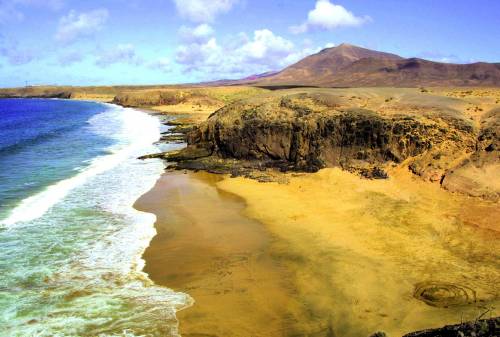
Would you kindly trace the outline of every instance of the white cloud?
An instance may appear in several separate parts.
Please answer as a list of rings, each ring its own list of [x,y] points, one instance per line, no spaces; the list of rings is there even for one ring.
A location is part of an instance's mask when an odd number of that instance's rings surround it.
[[[206,24],[200,24],[194,28],[190,28],[183,25],[179,30],[179,35],[182,41],[186,43],[206,43],[214,34],[214,30],[210,25]]]
[[[308,32],[308,31],[317,29],[322,30],[332,30],[341,27],[348,27],[359,26],[371,20],[369,16],[360,17],[356,16],[345,8],[343,6],[332,3],[328,0],[318,0],[314,9],[309,12],[308,15],[307,21],[300,25],[290,27],[290,31],[296,34]]]
[[[215,37],[203,42],[183,44],[177,49],[176,60],[186,72],[195,72],[207,78],[223,78],[245,76],[273,70],[279,70],[319,50],[308,46],[301,48],[296,47],[292,42],[280,36],[276,35],[268,29],[255,30],[252,37],[242,33],[238,34],[234,39],[220,45]]]
[[[57,41],[67,44],[73,42],[82,37],[86,37],[91,36],[102,29],[109,16],[107,9],[97,9],[88,12],[78,13],[73,10],[60,19],[58,30],[55,36]]]
[[[249,41],[241,47],[238,51],[244,59],[268,63],[273,60],[278,60],[286,57],[292,53],[294,49],[294,44],[290,41],[276,35],[271,31],[267,29],[262,29],[254,32],[253,40]]]
[[[174,0],[177,10],[181,16],[190,20],[194,22],[203,23],[209,22],[213,22],[217,15],[228,12],[239,0]]]
[[[223,52],[221,47],[217,43],[216,38],[212,38],[204,43],[193,43],[179,46],[176,55],[176,61],[180,64],[184,66],[186,71],[201,70],[201,69],[206,70],[215,66],[220,62]]]
[[[105,51],[99,55],[95,63],[97,66],[104,67],[119,63],[124,63],[137,66],[142,64],[143,60],[136,53],[134,45],[130,44],[119,44],[113,48]]]

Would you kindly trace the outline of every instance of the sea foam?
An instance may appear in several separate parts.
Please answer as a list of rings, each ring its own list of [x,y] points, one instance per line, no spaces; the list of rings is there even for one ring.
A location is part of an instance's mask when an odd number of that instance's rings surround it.
[[[25,199],[15,208],[11,212],[8,217],[0,223],[9,227],[21,222],[30,221],[40,217],[61,200],[74,188],[83,184],[90,178],[111,169],[128,158],[130,154],[156,141],[159,137],[158,121],[153,117],[139,111],[108,105],[108,110],[91,118],[88,125],[96,133],[105,136],[110,136],[119,142],[108,149],[110,154],[98,157],[92,160],[89,166],[82,170],[75,176],[58,182],[48,187],[43,191]],[[121,122],[121,127],[117,129],[117,121]]]
[[[88,127],[95,133],[114,139],[114,145],[106,149],[108,154],[93,159],[71,178],[58,182],[41,192],[22,201],[4,222],[9,229],[0,233],[0,257],[14,266],[0,276],[0,282],[6,285],[0,289],[0,327],[0,335],[19,336],[107,336],[178,336],[175,312],[194,303],[188,295],[155,285],[142,270],[144,266],[142,255],[155,233],[153,214],[141,212],[132,207],[138,197],[152,188],[164,168],[162,161],[142,161],[135,159],[142,154],[159,150],[152,144],[160,138],[160,124],[157,118],[136,110],[110,106],[108,110],[93,117],[88,121]]]

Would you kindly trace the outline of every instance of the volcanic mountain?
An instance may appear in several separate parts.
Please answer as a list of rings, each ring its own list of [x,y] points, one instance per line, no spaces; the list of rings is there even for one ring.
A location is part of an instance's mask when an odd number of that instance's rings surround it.
[[[316,54],[309,56],[273,75],[258,79],[254,83],[261,85],[299,85],[333,87],[390,86],[401,87],[432,86],[500,86],[500,63],[487,63],[481,62],[469,64],[455,64],[435,62],[417,58],[410,58],[406,59],[394,54],[376,51],[347,44],[342,44],[336,47],[325,49]]]

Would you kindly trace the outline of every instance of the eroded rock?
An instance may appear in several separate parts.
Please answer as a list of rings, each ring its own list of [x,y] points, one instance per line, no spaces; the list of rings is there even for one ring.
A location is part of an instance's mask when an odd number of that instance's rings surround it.
[[[401,163],[409,158],[414,158],[415,173],[425,176],[430,176],[429,180],[440,181],[450,162],[457,156],[474,151],[475,143],[474,129],[469,121],[444,112],[436,117],[436,113],[431,117],[403,112],[388,116],[367,109],[344,106],[341,100],[326,99],[318,94],[296,94],[280,97],[272,97],[268,99],[240,101],[220,109],[206,121],[188,133],[188,149],[201,146],[209,150],[217,157],[271,163],[284,171],[293,170],[313,172],[325,167],[339,166],[345,169],[359,173],[368,178],[385,178],[384,167],[390,163]],[[438,168],[430,167],[428,163],[434,161],[433,157],[428,158],[423,156],[430,154],[435,157],[440,149],[444,149],[442,164]]]
[[[465,193],[474,196],[486,198],[495,201],[500,200],[500,181],[497,179],[500,175],[500,109],[496,108],[485,114],[481,121],[481,127],[477,139],[475,151],[471,156],[463,161],[456,167],[449,170],[442,180],[442,186],[446,189],[455,192]]]
[[[496,337],[500,335],[500,316],[495,318],[485,319],[453,325],[449,325],[438,329],[431,329],[410,333],[403,336],[404,337]]]

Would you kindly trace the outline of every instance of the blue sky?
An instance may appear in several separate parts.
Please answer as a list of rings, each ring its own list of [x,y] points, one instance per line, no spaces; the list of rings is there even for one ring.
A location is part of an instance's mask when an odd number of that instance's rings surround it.
[[[0,87],[22,86],[27,81],[31,84],[89,85],[182,83],[227,78],[238,78],[271,70],[278,70],[324,48],[346,42],[374,49],[396,53],[405,57],[419,57],[446,62],[465,63],[479,61],[500,62],[500,1],[494,0],[406,0],[184,0],[0,0]]]

